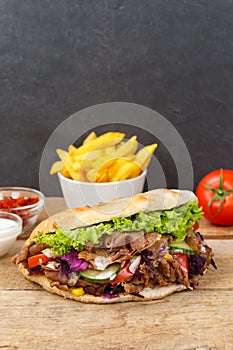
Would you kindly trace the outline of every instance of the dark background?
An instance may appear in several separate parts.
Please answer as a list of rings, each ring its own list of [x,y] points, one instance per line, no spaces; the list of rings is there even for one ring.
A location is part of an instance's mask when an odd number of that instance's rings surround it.
[[[183,0],[179,1],[157,0],[146,1],[136,0],[109,1],[95,0],[78,1],[48,0],[35,1],[27,0],[0,0],[0,92],[1,96],[0,111],[0,126],[1,130],[0,149],[1,158],[0,175],[0,186],[15,185],[39,187],[39,165],[42,152],[47,140],[56,127],[70,115],[86,107],[100,103],[114,101],[132,102],[150,107],[163,115],[175,126],[188,147],[193,163],[196,184],[204,174],[217,168],[232,168],[233,132],[233,0]],[[176,186],[176,175],[170,172],[168,181],[171,187]]]

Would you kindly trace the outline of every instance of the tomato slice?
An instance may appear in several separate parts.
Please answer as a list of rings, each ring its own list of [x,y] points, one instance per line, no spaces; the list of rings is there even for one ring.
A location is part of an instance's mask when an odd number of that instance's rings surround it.
[[[186,254],[182,253],[177,253],[172,255],[174,259],[178,262],[182,271],[188,274],[188,259]]]
[[[28,264],[29,268],[33,268],[40,265],[48,262],[54,260],[54,258],[50,257],[48,257],[44,254],[43,253],[33,256],[29,257],[28,260]]]
[[[193,227],[193,230],[196,231],[199,229],[199,224],[200,223],[196,222]]]
[[[126,280],[128,280],[132,278],[133,274],[129,269],[130,263],[130,261],[124,265],[121,269],[120,271],[114,279],[109,282],[112,284],[116,284]]]

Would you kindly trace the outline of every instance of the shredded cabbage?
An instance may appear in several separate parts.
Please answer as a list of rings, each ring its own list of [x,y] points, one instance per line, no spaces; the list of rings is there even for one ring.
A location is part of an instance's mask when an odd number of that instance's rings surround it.
[[[88,262],[83,259],[78,257],[78,251],[74,250],[71,251],[61,256],[60,261],[60,274],[63,275],[70,274],[74,272],[81,271],[87,269],[88,265],[89,265]]]

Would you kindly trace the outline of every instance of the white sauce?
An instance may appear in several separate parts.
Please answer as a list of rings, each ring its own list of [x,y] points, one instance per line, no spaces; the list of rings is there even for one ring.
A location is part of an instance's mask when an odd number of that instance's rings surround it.
[[[134,274],[136,271],[139,265],[141,260],[141,256],[140,255],[138,256],[133,258],[131,265],[129,267],[130,272]]]
[[[12,232],[15,232],[16,228],[17,230],[17,225],[13,220],[2,218],[0,218],[0,237],[4,237],[3,236]]]
[[[109,264],[111,259],[109,258],[111,257],[104,258],[106,257],[98,256],[94,259],[94,263],[98,271],[99,270],[105,270],[105,269]]]
[[[12,228],[17,226],[17,225],[14,221],[10,219],[0,218],[0,229],[8,229],[12,227]]]

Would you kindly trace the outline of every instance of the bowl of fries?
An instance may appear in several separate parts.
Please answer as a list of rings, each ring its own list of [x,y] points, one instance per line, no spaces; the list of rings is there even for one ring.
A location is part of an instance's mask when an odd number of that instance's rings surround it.
[[[69,208],[74,208],[86,206],[91,206],[102,202],[107,202],[115,198],[126,197],[130,196],[137,193],[142,192],[145,181],[147,171],[145,170],[142,174],[135,178],[114,182],[97,183],[83,182],[78,182],[71,179],[66,178],[60,173],[58,173],[59,180],[66,203]]]
[[[87,205],[93,205],[113,199],[133,195],[137,193],[142,192],[146,177],[147,169],[153,154],[158,144],[153,144],[138,148],[137,136],[133,136],[126,140],[126,134],[119,132],[110,132],[97,136],[95,132],[91,132],[83,142],[81,146],[77,147],[70,145],[67,151],[60,149],[56,150],[60,160],[52,164],[50,175],[57,173],[63,194],[68,207],[81,207]]]

